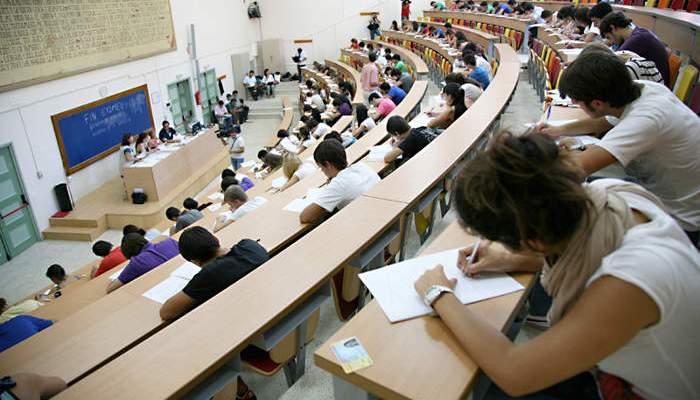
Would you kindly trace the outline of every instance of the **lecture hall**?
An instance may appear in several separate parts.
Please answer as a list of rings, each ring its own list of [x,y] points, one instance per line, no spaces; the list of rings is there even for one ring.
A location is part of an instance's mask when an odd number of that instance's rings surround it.
[[[142,0],[0,1],[0,381],[0,399],[369,400],[373,399],[700,400],[700,1],[694,0]]]

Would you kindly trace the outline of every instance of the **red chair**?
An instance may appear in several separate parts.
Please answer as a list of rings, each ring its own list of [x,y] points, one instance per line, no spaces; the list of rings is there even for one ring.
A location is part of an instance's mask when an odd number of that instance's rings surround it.
[[[690,107],[696,114],[700,115],[700,84],[696,84],[692,92],[692,94],[689,103],[689,109]]]
[[[699,4],[700,2],[697,0],[689,0],[687,5],[686,7],[686,11],[690,12],[694,12],[698,10]]]
[[[671,7],[671,9],[676,10],[683,9],[683,7],[685,0],[672,0]]]

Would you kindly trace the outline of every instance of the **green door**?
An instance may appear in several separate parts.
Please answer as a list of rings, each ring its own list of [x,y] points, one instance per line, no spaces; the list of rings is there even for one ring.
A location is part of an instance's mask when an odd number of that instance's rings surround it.
[[[1,241],[0,248],[0,262],[16,256],[39,240],[39,236],[34,221],[29,204],[26,197],[10,147],[0,147],[0,237]]]
[[[200,73],[199,82],[200,97],[204,122],[206,124],[216,122],[213,115],[214,108],[218,101],[218,85],[217,85],[215,69],[210,69],[201,74]]]
[[[189,79],[185,79],[174,83],[168,84],[168,94],[171,106],[170,107],[173,119],[173,126],[179,133],[183,133],[186,131],[186,127],[192,120],[194,116],[194,112],[193,101],[191,92]]]
[[[168,85],[168,93],[170,101],[171,106],[170,108],[173,120],[172,124],[175,129],[180,132],[183,132],[183,130],[179,129],[183,124],[183,115],[178,92],[178,87],[177,83],[173,83]]]

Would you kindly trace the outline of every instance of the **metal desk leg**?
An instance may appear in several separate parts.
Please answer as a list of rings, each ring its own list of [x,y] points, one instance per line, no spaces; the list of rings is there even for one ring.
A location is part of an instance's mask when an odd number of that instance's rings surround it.
[[[307,327],[308,322],[305,321],[297,327],[298,338],[297,339],[297,349],[296,356],[287,362],[283,367],[288,386],[291,387],[305,372],[306,343]]]
[[[215,395],[231,382],[237,379],[241,370],[241,362],[240,357],[238,354],[237,356],[208,377],[203,382],[196,386],[193,390],[183,397],[184,399],[191,400],[208,400]]]
[[[334,398],[337,400],[379,400],[379,398],[367,392],[362,389],[347,382],[341,379],[336,376],[333,376],[333,380]]]

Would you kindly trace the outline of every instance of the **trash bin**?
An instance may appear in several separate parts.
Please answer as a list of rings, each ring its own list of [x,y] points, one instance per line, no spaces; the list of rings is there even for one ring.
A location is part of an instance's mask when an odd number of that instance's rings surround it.
[[[72,203],[69,191],[66,183],[62,183],[54,186],[54,191],[59,207],[62,212],[68,212],[73,210]]]

